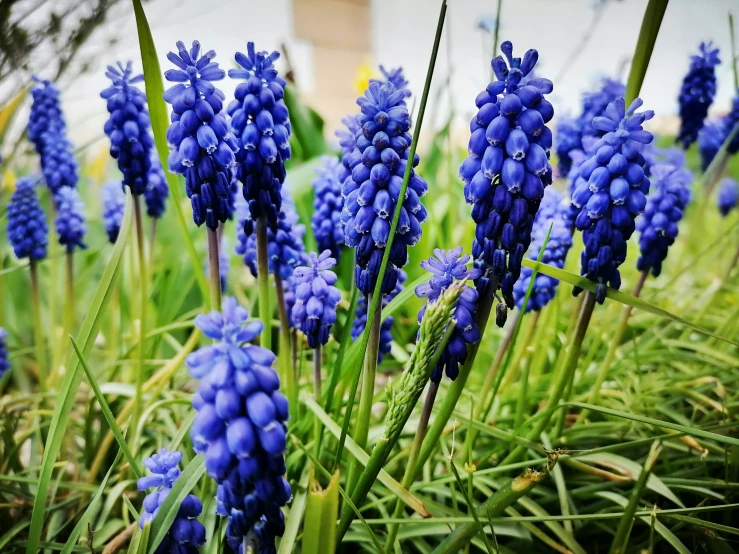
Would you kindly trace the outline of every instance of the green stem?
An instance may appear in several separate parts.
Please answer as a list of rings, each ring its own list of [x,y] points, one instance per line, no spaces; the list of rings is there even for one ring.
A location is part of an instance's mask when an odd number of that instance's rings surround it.
[[[41,314],[41,305],[38,274],[37,263],[35,260],[30,260],[30,272],[31,294],[34,324],[34,342],[36,350],[36,360],[38,368],[39,384],[39,388],[42,394],[46,391],[47,367],[46,350],[44,342],[43,324]]]
[[[221,295],[220,272],[219,245],[218,235],[217,231],[207,227],[208,252],[211,309],[217,311],[221,311]]]
[[[320,403],[321,399],[321,346],[319,343],[314,350],[313,371],[314,393],[314,397],[317,403]]]
[[[600,397],[600,390],[606,379],[617,350],[621,343],[622,338],[628,326],[628,321],[632,310],[631,306],[624,305],[619,323],[609,345],[607,353],[601,365],[594,384],[587,401],[588,404],[597,404]],[[639,297],[648,275],[648,271],[642,271],[638,281],[632,293],[633,297]],[[576,424],[585,420],[589,412],[585,409],[578,417]]]
[[[56,240],[51,240],[49,243],[49,279],[47,284],[48,302],[48,315],[50,324],[49,329],[50,344],[52,363],[52,367],[59,368],[61,355],[59,349],[62,343],[67,344],[66,336],[62,341],[55,340],[57,336],[57,286],[59,270],[59,259],[58,254],[59,246]],[[50,226],[54,224],[56,217],[56,208],[53,194],[50,199]]]
[[[519,381],[520,386],[519,397],[517,402],[516,413],[514,423],[514,429],[518,429],[523,421],[523,416],[527,410],[528,390],[529,374],[532,363],[532,356],[523,362],[524,366],[522,377]],[[526,342],[521,351],[525,352],[531,343],[534,336],[541,313],[541,311],[536,311],[533,316]],[[513,368],[518,367],[514,363]]]
[[[281,378],[284,380],[290,408],[290,416],[292,421],[297,421],[298,397],[298,393],[296,369],[296,363],[291,363],[292,351],[289,319],[287,312],[287,306],[285,301],[284,286],[282,279],[278,275],[274,275],[279,318],[280,320],[279,353],[278,361],[281,373]]]
[[[492,58],[495,58],[497,54],[497,50],[499,46],[498,42],[499,38],[500,22],[503,0],[497,0],[497,7],[496,11],[494,31],[493,38],[493,47]],[[495,79],[494,71],[493,73],[491,69],[491,81]]]
[[[542,411],[543,413],[532,430],[527,436],[527,440],[536,440],[549,423],[554,412],[553,408],[558,405],[567,386],[576,368],[582,345],[595,305],[595,296],[592,292],[586,291],[585,296],[575,329],[575,334],[569,348],[565,361],[558,374],[554,389],[548,398],[546,405]],[[525,450],[526,446],[517,446],[500,464],[505,465],[515,462]]]
[[[627,83],[625,103],[628,107],[632,101],[638,97],[647,70],[657,37],[669,0],[649,0],[642,22]]]
[[[735,35],[734,20],[733,13],[730,11],[728,15],[729,19],[730,34],[731,46],[731,64],[733,76],[734,84],[734,91],[738,91],[736,90],[739,89],[739,74],[736,63],[737,59],[735,43]]]
[[[140,299],[139,322],[138,367],[136,375],[136,391],[132,421],[130,429],[137,430],[142,408],[143,385],[145,376],[145,346],[147,329],[146,328],[146,312],[148,295],[147,290],[147,270],[143,231],[141,201],[140,195],[134,195],[134,215],[136,231],[139,274],[139,287]],[[135,444],[133,448],[135,452]]]
[[[256,220],[257,248],[258,282],[259,284],[259,314],[264,326],[261,336],[261,346],[271,350],[271,321],[272,313],[270,307],[269,272],[268,257],[268,246],[267,223],[264,215]]]
[[[150,225],[149,248],[149,256],[150,260],[153,260],[155,246],[156,242],[156,238],[157,226],[158,218],[151,217],[151,221]]]
[[[64,336],[67,337],[72,333],[74,324],[74,264],[73,253],[68,251],[65,256],[66,266],[66,288],[65,299],[64,322]],[[65,347],[63,351],[67,351]]]

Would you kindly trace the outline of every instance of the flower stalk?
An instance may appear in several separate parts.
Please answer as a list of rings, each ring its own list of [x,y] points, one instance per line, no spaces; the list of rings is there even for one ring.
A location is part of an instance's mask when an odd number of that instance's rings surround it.
[[[47,366],[46,351],[44,343],[44,339],[43,326],[41,314],[41,304],[37,262],[31,258],[29,266],[30,270],[31,294],[34,324],[34,343],[36,351],[36,358],[38,369],[39,387],[42,394],[46,391],[47,377]]]
[[[263,216],[258,218],[256,223],[257,257],[257,263],[258,269],[257,274],[259,286],[259,315],[264,325],[261,335],[260,343],[263,348],[271,349],[271,316],[270,301],[269,278],[267,224],[266,218]]]
[[[292,420],[296,422],[298,402],[298,393],[296,367],[297,351],[293,345],[290,329],[290,325],[285,298],[284,284],[279,275],[275,274],[275,285],[279,317],[280,321],[279,352],[278,360],[281,376],[285,381],[286,393],[289,400],[290,414]]]
[[[210,292],[211,300],[211,308],[216,311],[220,311],[221,307],[221,287],[220,270],[219,243],[217,231],[208,227],[207,230],[209,269]]]
[[[136,392],[131,429],[137,429],[139,419],[141,415],[143,396],[143,387],[145,376],[145,346],[147,329],[146,328],[146,312],[148,295],[147,286],[147,270],[142,218],[141,195],[133,196],[134,202],[134,216],[136,232],[139,275],[139,298],[140,302],[139,317],[138,367],[136,374]]]

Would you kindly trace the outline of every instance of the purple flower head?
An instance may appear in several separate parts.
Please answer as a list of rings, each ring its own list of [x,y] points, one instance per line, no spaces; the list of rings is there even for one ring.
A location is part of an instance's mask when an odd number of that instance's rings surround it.
[[[559,175],[562,177],[567,176],[572,166],[571,152],[581,149],[581,127],[577,118],[563,116],[559,119],[554,137],[555,149],[557,154]]]
[[[528,78],[522,86],[522,80],[530,74],[539,58],[536,50],[528,50],[523,58],[512,58],[512,43],[506,41],[500,46],[508,61],[501,56],[494,58],[492,64],[496,79],[475,99],[478,110],[470,125],[471,135],[468,147],[469,154],[460,168],[466,201],[473,205],[472,217],[477,226],[472,248],[475,264],[483,273],[476,283],[478,290],[483,291],[491,283],[498,287],[509,310],[514,306],[513,287],[520,274],[522,261],[530,242],[534,219],[546,187],[552,182],[552,169],[549,163],[549,151],[552,145],[552,133],[545,124],[553,118],[553,106],[543,97],[552,91],[552,82],[543,78]],[[506,309],[498,308],[497,323],[502,326],[505,321]]]
[[[77,248],[86,249],[87,245],[83,242],[87,230],[85,222],[84,205],[76,188],[70,187],[60,187],[54,196],[54,201],[56,205],[57,214],[55,222],[59,243],[66,247],[66,251],[71,253]]]
[[[567,254],[572,245],[572,228],[570,224],[570,203],[554,187],[548,187],[546,191],[540,208],[536,216],[532,233],[532,241],[527,252],[527,259],[537,260],[543,244],[549,234],[542,257],[542,263],[562,269],[565,263]],[[526,311],[539,311],[554,298],[559,281],[547,275],[540,273],[536,276],[530,298],[526,306]],[[532,278],[533,272],[529,267],[522,267],[521,277],[514,286],[514,294],[516,306],[521,309]]]
[[[5,372],[9,370],[10,368],[9,358],[7,344],[7,333],[4,328],[0,327],[0,378],[2,378]]]
[[[187,194],[191,201],[194,221],[198,227],[204,223],[211,229],[215,230],[220,222],[225,222],[229,215],[228,200],[232,171],[236,163],[234,155],[240,147],[232,133],[222,105],[226,95],[212,83],[225,78],[225,72],[213,60],[217,54],[212,50],[201,54],[200,42],[193,41],[191,49],[187,50],[181,40],[177,44],[178,54],[169,51],[167,57],[177,68],[164,72],[168,81],[176,83],[164,93],[164,99],[172,105],[171,124],[167,131],[167,140],[170,146],[168,163],[170,171],[184,175]]]
[[[200,379],[198,390],[193,398],[193,407],[199,412],[190,431],[196,453],[204,453],[207,472],[218,484],[217,497],[219,514],[229,518],[226,533],[229,544],[237,552],[246,535],[253,529],[260,539],[260,551],[273,552],[275,538],[284,532],[284,521],[280,508],[292,498],[290,488],[285,478],[286,422],[288,418],[288,400],[279,390],[280,380],[272,366],[276,356],[269,350],[249,343],[259,335],[264,325],[258,320],[248,321],[248,311],[239,305],[234,297],[224,297],[223,311],[196,316],[196,324],[206,336],[215,340],[214,344],[203,347],[188,356],[186,361],[192,377]]]
[[[669,247],[673,244],[678,232],[678,225],[691,198],[691,186],[694,174],[684,167],[684,154],[680,158],[673,156],[671,162],[658,162],[652,165],[650,179],[651,185],[645,209],[636,222],[636,228],[640,234],[639,242],[641,255],[637,262],[637,268],[641,271],[650,271],[656,277],[661,273],[662,265],[667,256]]]
[[[146,94],[133,85],[143,81],[143,75],[133,75],[132,61],[124,65],[119,61],[117,67],[108,66],[105,75],[112,81],[112,85],[101,92],[101,97],[106,100],[110,118],[105,122],[104,131],[110,140],[110,155],[117,160],[118,167],[123,174],[123,185],[129,187],[133,195],[143,195],[147,187],[148,175],[151,165],[151,151],[154,145],[150,130],[151,126],[149,114],[146,108]]]
[[[330,334],[330,330],[336,320],[336,309],[341,299],[341,295],[338,289],[334,286],[338,278],[332,269],[336,263],[329,250],[324,250],[319,256],[312,252],[308,256],[307,265],[298,267],[294,270],[295,286],[295,302],[292,308],[292,323],[305,334],[310,348],[314,348],[327,342]]]
[[[382,79],[370,79],[370,83],[375,82],[382,84],[386,82],[393,84],[396,90],[402,90],[406,98],[410,97],[412,93],[408,87],[409,83],[403,73],[403,68],[401,67],[387,69],[381,64],[379,68],[384,78]]]
[[[66,125],[60,103],[60,90],[50,81],[33,76],[34,85],[31,89],[32,103],[27,126],[28,139],[34,144],[39,155],[43,153],[43,134],[52,129],[57,131],[61,128],[65,129]]]
[[[680,110],[681,125],[679,134],[676,139],[686,149],[696,140],[712,103],[716,92],[716,81],[715,68],[720,62],[718,48],[714,48],[711,42],[700,42],[699,53],[691,56],[691,61],[689,69],[683,81],[678,99]]]
[[[621,81],[605,77],[600,83],[599,87],[594,91],[583,94],[583,110],[579,119],[582,127],[582,136],[592,136],[599,137],[603,135],[602,130],[596,128],[593,124],[593,118],[603,116],[608,106],[618,98],[624,97],[626,92],[626,87]]]
[[[478,294],[474,287],[466,285],[458,301],[454,311],[454,318],[456,325],[437,365],[433,370],[431,380],[437,384],[445,373],[452,381],[459,375],[459,365],[464,363],[467,357],[467,346],[480,341],[480,331],[473,317],[478,299]],[[462,255],[462,247],[446,251],[435,249],[433,257],[421,262],[421,267],[433,274],[430,281],[416,287],[415,292],[419,298],[428,298],[429,304],[437,301],[440,295],[452,284],[457,281],[474,280],[479,278],[482,272],[478,269],[470,269],[466,266],[471,259],[469,254]],[[422,322],[428,304],[418,312],[418,322]]]
[[[395,319],[391,316],[387,316],[382,321],[380,331],[380,335],[378,357],[378,363],[382,362],[383,358],[391,352],[392,342],[392,329]],[[351,332],[352,339],[356,341],[365,330],[367,319],[367,297],[361,296],[358,300],[353,324]],[[389,294],[383,296],[383,310],[404,288],[404,284],[407,279],[406,272],[400,269],[397,283],[395,289]]]
[[[273,62],[279,58],[279,52],[256,52],[254,42],[248,42],[247,54],[237,53],[235,59],[240,68],[229,70],[229,78],[246,80],[238,84],[235,90],[235,99],[228,105],[228,113],[231,117],[231,128],[238,141],[239,149],[237,156],[237,175],[243,186],[243,191],[252,219],[265,216],[271,227],[275,227],[281,207],[281,189],[286,176],[285,163],[291,156],[289,140],[291,133],[288,109],[284,101],[285,80],[279,76]]]
[[[713,160],[721,147],[725,139],[728,135],[725,122],[720,119],[707,121],[698,133],[698,146],[701,157],[701,167],[704,172]]]
[[[13,193],[7,207],[7,228],[9,241],[17,258],[28,258],[32,261],[39,261],[45,258],[47,254],[48,236],[48,229],[44,212],[40,205],[36,192],[36,185],[39,180],[38,176],[20,178],[16,184],[16,189]]]
[[[719,212],[724,217],[728,215],[737,205],[739,198],[739,186],[734,179],[727,177],[722,180],[719,186],[717,201]]]
[[[571,202],[579,211],[574,223],[576,228],[582,231],[585,248],[581,256],[581,274],[597,283],[596,298],[600,304],[605,300],[606,284],[618,290],[621,282],[618,268],[626,258],[626,242],[635,229],[635,218],[644,211],[650,182],[645,173],[646,162],[641,150],[653,140],[652,134],[642,128],[642,124],[653,117],[654,111],[635,112],[643,103],[638,97],[627,110],[623,99],[619,98],[608,106],[604,115],[593,119],[593,128],[606,132],[593,146],[591,156],[581,164],[576,177]],[[580,288],[575,286],[574,293],[579,294]]]
[[[341,220],[341,212],[343,208],[344,200],[341,192],[343,167],[335,156],[323,156],[322,161],[322,166],[316,169],[317,177],[313,180],[314,196],[314,211],[310,221],[319,251],[330,250],[332,257],[338,261],[340,259],[341,249],[344,243],[344,226]]]
[[[357,133],[360,129],[358,124],[354,115],[349,115],[341,120],[345,128],[336,130],[335,135],[339,140],[339,144],[341,148],[341,159],[342,167],[339,172],[339,178],[342,185],[347,178],[351,176],[350,156],[355,150],[357,143],[356,139]]]
[[[362,98],[356,100],[362,112],[355,118],[359,129],[356,134],[356,147],[349,157],[350,176],[343,182],[344,208],[341,215],[346,245],[356,249],[355,283],[362,294],[367,295],[373,292],[378,276],[385,248],[389,239],[391,224],[402,185],[412,139],[408,132],[410,128],[410,115],[404,102],[405,94],[391,83],[372,82]],[[411,169],[406,193],[401,205],[399,220],[389,257],[389,263],[381,287],[381,294],[388,294],[395,288],[400,270],[407,261],[407,249],[421,239],[421,223],[427,219],[426,211],[419,198],[426,194],[428,187],[425,181]],[[414,168],[419,163],[419,156],[410,161]]]
[[[148,216],[154,218],[160,218],[164,213],[166,206],[166,200],[169,195],[169,190],[167,180],[155,149],[151,149],[151,166],[147,176],[147,184],[144,195]]]
[[[115,181],[107,184],[101,189],[102,202],[103,206],[103,223],[110,242],[115,243],[119,234],[125,210],[125,195],[121,181]]]

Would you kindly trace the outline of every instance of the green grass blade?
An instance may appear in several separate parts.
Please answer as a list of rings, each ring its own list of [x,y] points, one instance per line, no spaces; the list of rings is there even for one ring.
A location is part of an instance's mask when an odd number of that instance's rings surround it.
[[[27,554],[36,554],[39,548],[39,544],[44,522],[48,489],[56,459],[64,436],[67,430],[67,422],[82,375],[79,371],[79,360],[75,362],[76,354],[70,354],[70,362],[58,395],[59,401],[56,405],[50,426],[42,460],[38,486],[34,503],[26,550]],[[107,307],[113,289],[112,285],[117,279],[120,269],[120,264],[127,238],[130,234],[132,218],[132,198],[127,191],[125,211],[118,239],[99,283],[86,317],[79,331],[78,340],[82,345],[82,352],[86,357],[91,351],[101,323],[99,315]]]
[[[71,341],[75,352],[92,388],[105,419],[120,447],[121,451],[126,457],[136,477],[140,478],[143,474],[137,462],[135,457],[129,449],[122,432],[118,425],[94,375],[90,369],[74,338],[70,336]]]
[[[627,83],[626,94],[626,107],[639,96],[661,24],[669,0],[649,0],[642,23]]]
[[[330,479],[328,487],[323,489],[317,479],[312,475],[309,488],[302,543],[302,554],[316,554],[331,553],[335,551],[336,547],[339,492],[339,475],[338,470]]]
[[[135,16],[143,69],[148,106],[156,148],[167,180],[171,197],[170,203],[176,214],[178,223],[181,228],[184,244],[188,252],[193,268],[200,268],[202,264],[190,235],[182,207],[180,187],[178,177],[168,171],[168,150],[166,140],[166,131],[168,126],[167,108],[163,97],[164,89],[161,72],[156,50],[148,22],[140,0],[132,0]],[[203,301],[206,305],[210,306],[210,296],[209,287],[203,271],[195,270],[194,274],[202,294]]]
[[[200,479],[206,472],[204,455],[199,454],[185,467],[157,512],[151,524],[151,539],[148,546],[148,554],[153,554],[169,530],[177,515],[183,501]]]
[[[305,467],[299,483],[297,489],[293,491],[293,499],[290,504],[289,512],[285,522],[285,531],[280,541],[278,554],[290,554],[294,551],[294,547],[305,511],[308,495],[308,488],[311,477],[311,472],[309,467]]]

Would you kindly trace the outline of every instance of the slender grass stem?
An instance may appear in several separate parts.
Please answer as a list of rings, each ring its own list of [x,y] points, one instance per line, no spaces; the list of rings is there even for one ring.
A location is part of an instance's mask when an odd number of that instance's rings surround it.
[[[320,403],[321,399],[321,346],[319,343],[314,350],[313,369],[314,397],[316,402]]]
[[[492,57],[493,59],[497,55],[497,51],[498,47],[500,25],[501,15],[503,0],[497,0],[497,4],[495,20],[494,25]],[[490,79],[495,81],[495,76],[493,71],[491,69]]]
[[[264,326],[261,336],[261,346],[271,350],[271,322],[272,312],[270,308],[270,301],[269,278],[267,221],[264,216],[258,218],[256,222],[257,244],[257,258],[258,272],[259,294],[259,314]]]
[[[530,356],[528,359],[523,361],[524,364],[522,377],[519,381],[520,385],[519,396],[517,400],[516,413],[514,423],[514,429],[518,429],[523,421],[523,417],[527,410],[528,406],[528,386],[530,369],[532,364],[532,360]],[[537,310],[533,315],[525,343],[521,349],[521,356],[512,365],[509,376],[513,375],[516,367],[521,363],[521,359],[531,344],[537,330],[537,326],[541,315],[541,311]]]
[[[298,395],[296,364],[291,362],[293,351],[291,344],[290,324],[287,312],[287,306],[285,300],[284,285],[282,280],[278,275],[274,275],[279,318],[280,322],[279,351],[279,366],[285,383],[290,409],[291,421],[297,421]],[[297,350],[294,355],[297,356]]]
[[[209,275],[210,286],[211,308],[216,311],[221,311],[221,293],[220,272],[219,243],[217,231],[207,227],[208,253]]]
[[[64,331],[63,335],[66,337],[72,333],[74,324],[74,299],[75,295],[74,290],[74,262],[73,253],[68,251],[65,255],[66,279],[64,319]],[[64,351],[66,352],[67,348],[65,346]]]
[[[39,285],[37,262],[31,259],[29,267],[30,271],[31,295],[34,324],[34,343],[36,351],[36,360],[38,369],[39,387],[42,394],[46,391],[47,379],[47,367],[46,350],[44,340],[43,324],[41,314],[41,303]]]
[[[155,248],[156,241],[156,237],[158,222],[158,218],[152,217],[150,220],[150,225],[149,248],[149,255],[150,261],[153,261],[154,252]]]
[[[537,440],[541,433],[549,423],[554,412],[553,408],[558,405],[577,366],[577,362],[581,351],[582,343],[592,316],[595,304],[595,296],[592,292],[586,291],[581,310],[574,331],[574,336],[571,342],[563,365],[560,369],[556,379],[553,391],[548,398],[541,417],[526,438],[530,440]],[[504,465],[515,462],[525,450],[525,446],[519,445],[500,464]]]
[[[52,367],[57,368],[60,362],[61,355],[59,350],[62,343],[67,344],[68,340],[61,341],[53,340],[56,338],[57,306],[57,287],[59,271],[59,261],[58,252],[59,246],[56,240],[49,240],[49,277],[47,285],[48,299],[48,313],[50,325],[49,328]],[[56,220],[56,205],[52,194],[50,200],[50,228]]]
[[[143,396],[143,385],[145,377],[145,364],[146,320],[146,312],[148,296],[147,287],[148,274],[147,270],[143,231],[141,201],[140,195],[134,195],[134,216],[136,229],[139,275],[140,308],[139,312],[138,365],[136,376],[136,391],[131,429],[137,429],[139,419],[141,415]],[[132,450],[136,452],[136,445],[132,445]]]
[[[588,404],[597,404],[600,397],[600,389],[605,381],[615,356],[617,350],[620,345],[624,334],[628,326],[628,321],[632,310],[631,306],[624,305],[619,323],[611,340],[606,356],[601,365],[594,384],[587,401]],[[641,271],[639,279],[632,293],[633,297],[639,297],[648,276],[648,271]],[[579,414],[576,424],[585,420],[589,412],[585,410]]]

